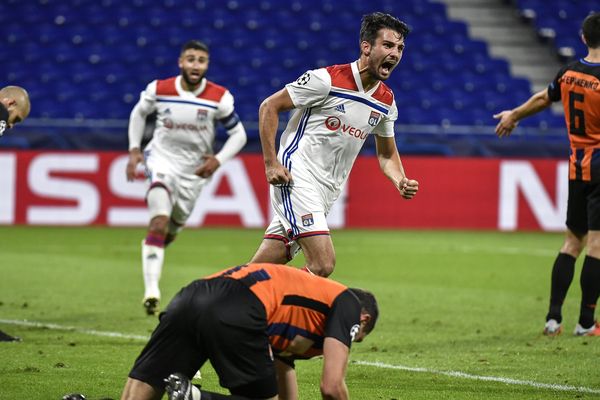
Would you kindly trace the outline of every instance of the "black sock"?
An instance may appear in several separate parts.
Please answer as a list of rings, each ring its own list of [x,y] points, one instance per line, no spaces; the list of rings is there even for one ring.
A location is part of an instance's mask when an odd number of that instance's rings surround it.
[[[576,258],[566,253],[559,253],[555,260],[553,267],[551,279],[551,290],[549,311],[546,317],[546,322],[550,319],[554,319],[560,324],[562,320],[562,316],[561,309],[568,290],[573,278]]]
[[[580,279],[582,294],[579,323],[583,328],[591,328],[594,324],[594,314],[597,300],[600,294],[600,259],[589,256],[586,256],[584,262]]]

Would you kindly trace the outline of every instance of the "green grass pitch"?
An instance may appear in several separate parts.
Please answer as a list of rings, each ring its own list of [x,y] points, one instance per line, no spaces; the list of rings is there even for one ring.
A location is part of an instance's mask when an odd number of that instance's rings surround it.
[[[332,277],[346,284],[371,289],[378,297],[381,313],[377,329],[362,343],[353,345],[347,380],[352,399],[577,399],[600,398],[600,339],[572,337],[571,333],[577,319],[580,294],[578,281],[581,260],[577,263],[576,276],[564,306],[565,332],[558,339],[541,336],[548,299],[551,264],[562,242],[562,234],[432,231],[380,231],[347,230],[333,232],[338,264]],[[145,316],[141,305],[142,287],[140,245],[145,229],[26,227],[0,227],[0,329],[24,339],[18,343],[0,343],[0,399],[60,399],[65,393],[80,392],[93,399],[119,398],[128,371],[156,323],[156,318]],[[188,229],[168,250],[161,284],[164,302],[190,281],[229,266],[246,262],[261,241],[262,230],[226,229]],[[301,399],[319,399],[320,360],[297,362]],[[208,364],[203,369],[202,387],[221,392],[214,373]],[[293,264],[303,265],[300,257]],[[106,332],[121,334],[107,337]]]

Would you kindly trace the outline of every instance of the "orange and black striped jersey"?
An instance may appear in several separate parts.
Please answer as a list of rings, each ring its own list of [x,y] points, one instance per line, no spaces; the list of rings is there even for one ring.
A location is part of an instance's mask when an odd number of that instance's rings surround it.
[[[350,347],[354,335],[359,331],[361,307],[358,298],[345,286],[332,280],[316,276],[292,267],[272,264],[249,264],[232,268],[207,277],[206,279],[224,277],[238,280],[246,285],[265,306],[269,339],[274,353],[295,358],[310,358],[322,354],[324,337],[333,337]]]
[[[565,113],[565,118],[571,144],[569,170],[569,176],[571,180],[595,181],[600,180],[600,63],[590,63],[583,58],[567,65],[561,69],[552,83],[548,86],[548,94],[551,101],[562,101]]]

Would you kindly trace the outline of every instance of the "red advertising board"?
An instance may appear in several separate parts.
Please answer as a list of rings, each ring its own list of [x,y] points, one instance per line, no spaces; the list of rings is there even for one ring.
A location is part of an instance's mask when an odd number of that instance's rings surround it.
[[[565,161],[553,159],[531,160],[513,160],[478,158],[405,157],[403,161],[408,176],[420,182],[420,191],[412,201],[403,200],[392,185],[380,171],[376,157],[358,157],[346,187],[329,216],[330,227],[489,229],[510,230],[563,230],[566,212],[567,196],[567,165]],[[147,213],[144,203],[146,184],[141,176],[137,182],[127,182],[125,176],[126,154],[113,152],[15,152],[0,151],[0,224],[141,226],[147,224]],[[224,164],[203,192],[187,225],[194,226],[223,225],[230,226],[265,227],[271,219],[263,162],[260,155],[244,155]]]

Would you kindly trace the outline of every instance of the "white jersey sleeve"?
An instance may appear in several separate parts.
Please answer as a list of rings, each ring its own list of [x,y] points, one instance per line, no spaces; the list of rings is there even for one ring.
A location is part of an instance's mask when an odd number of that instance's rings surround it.
[[[392,137],[395,135],[394,130],[394,124],[398,117],[398,112],[396,104],[394,99],[388,113],[388,114],[383,116],[381,120],[374,129],[373,132],[375,134],[382,137]]]
[[[215,156],[221,165],[234,157],[243,148],[247,141],[247,136],[244,127],[240,121],[234,127],[228,130],[228,134],[229,136],[227,140],[224,144],[221,150]]]
[[[157,82],[156,80],[147,85],[146,89],[140,95],[140,99],[131,112],[128,131],[129,145],[129,149],[140,148],[145,127],[146,117],[153,112],[156,111],[156,88]]]
[[[218,154],[214,155],[222,166],[227,161],[233,158],[243,147],[247,141],[247,136],[244,127],[235,111],[234,104],[234,98],[228,90],[223,95],[218,105],[216,114],[215,115],[217,119],[225,128],[229,137]]]
[[[316,105],[325,101],[331,89],[331,78],[326,69],[322,68],[323,69],[311,70],[306,72],[295,81],[285,86],[294,104],[295,108],[307,108]]]
[[[155,80],[148,84],[145,90],[141,92],[139,101],[136,106],[139,106],[139,111],[145,116],[146,116],[157,110],[156,109],[156,99],[157,81]]]
[[[230,116],[234,111],[234,99],[230,92],[226,91],[223,95],[217,107],[217,110],[215,116],[217,120],[220,120]]]

